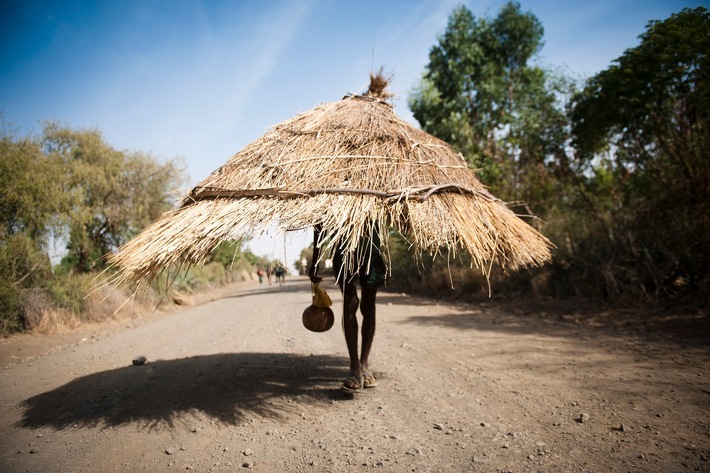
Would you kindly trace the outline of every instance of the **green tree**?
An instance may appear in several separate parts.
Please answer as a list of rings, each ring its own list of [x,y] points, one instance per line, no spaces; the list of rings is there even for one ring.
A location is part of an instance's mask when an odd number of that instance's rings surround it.
[[[0,237],[23,233],[41,244],[53,227],[57,228],[60,223],[57,217],[66,200],[63,188],[64,175],[62,162],[44,154],[38,140],[28,137],[17,139],[13,133],[4,132],[0,138]]]
[[[79,131],[48,123],[41,138],[29,137],[19,138],[5,126],[0,137],[0,334],[23,329],[37,322],[38,310],[52,303],[74,310],[81,310],[84,293],[80,290],[86,278],[72,278],[72,271],[87,272],[94,268],[101,257],[121,244],[173,205],[168,193],[182,182],[182,171],[174,162],[160,163],[145,153],[117,151],[107,145],[97,130]],[[59,268],[52,268],[48,250],[51,239],[59,237],[68,241],[68,254]]]
[[[313,256],[313,242],[307,247],[302,249],[298,260],[294,261],[294,267],[298,270],[299,274],[303,275],[307,274],[311,264],[311,260]],[[324,268],[324,263],[322,260],[319,264],[318,271],[321,275]],[[307,262],[305,266],[301,263],[303,259]]]
[[[706,8],[686,9],[663,21],[651,21],[641,36],[641,45],[628,50],[607,69],[590,79],[582,92],[577,96],[573,114],[575,143],[581,152],[580,156],[588,161],[599,151],[614,146],[614,164],[632,170],[641,169],[657,172],[656,167],[672,166],[674,172],[670,175],[658,172],[659,178],[680,178],[700,200],[707,195],[709,183],[706,179],[709,165],[707,146],[710,135],[710,91],[707,84],[710,78],[710,16]]]
[[[568,162],[565,146],[569,138],[564,98],[569,95],[571,84],[564,77],[557,77],[529,63],[542,46],[543,26],[533,14],[522,12],[518,3],[510,2],[502,6],[496,18],[477,18],[463,5],[452,12],[446,29],[430,52],[430,60],[421,82],[409,99],[410,108],[423,129],[454,145],[481,174],[482,180],[504,199],[536,199],[532,191],[551,172],[567,170]]]
[[[51,276],[51,264],[47,253],[48,239],[52,230],[59,227],[58,212],[63,203],[62,182],[63,175],[60,163],[43,154],[38,140],[29,137],[17,138],[15,133],[4,128],[0,141],[0,334],[21,330],[25,325],[22,308],[27,291],[43,288]]]
[[[63,187],[68,200],[65,218],[68,235],[68,254],[64,263],[81,272],[86,272],[102,264],[100,258],[124,243],[174,204],[168,192],[177,188],[183,181],[182,169],[172,160],[161,164],[153,157],[144,153],[119,151],[107,144],[98,130],[73,130],[50,122],[45,128],[43,144],[46,155],[62,162],[67,177]]]
[[[618,267],[633,266],[637,271],[626,281],[653,295],[674,293],[682,286],[698,289],[708,284],[710,238],[707,231],[710,226],[710,93],[710,16],[706,8],[682,10],[663,21],[650,21],[638,47],[630,48],[608,68],[590,79],[581,93],[576,97],[573,113],[575,143],[580,161],[589,177],[588,188],[599,197],[594,201],[599,213],[605,216],[605,231],[601,233]],[[594,188],[604,186],[611,199],[602,197]]]
[[[495,17],[475,17],[464,5],[453,10],[446,29],[430,52],[430,59],[420,83],[409,98],[410,108],[424,130],[450,143],[459,150],[494,194],[507,201],[530,202],[541,219],[531,221],[555,242],[564,240],[568,229],[564,217],[573,201],[569,194],[575,187],[575,168],[570,149],[571,137],[568,106],[576,85],[569,78],[536,65],[534,59],[542,46],[544,30],[539,20],[531,12],[523,12],[517,2],[509,2],[503,5]],[[406,251],[393,251],[393,280],[406,285],[426,285],[423,291],[441,291],[452,286],[471,292],[488,292],[487,282],[471,272],[466,254],[459,260],[440,264],[423,257],[419,269],[427,271],[427,278],[417,280],[399,269],[412,267]],[[518,289],[529,281],[515,280],[506,285]],[[526,205],[515,209],[524,214],[534,213]]]

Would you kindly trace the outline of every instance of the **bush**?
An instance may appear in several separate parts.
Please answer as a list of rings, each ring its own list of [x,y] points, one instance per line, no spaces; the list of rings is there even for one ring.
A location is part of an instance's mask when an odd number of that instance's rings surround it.
[[[50,284],[50,291],[53,301],[57,306],[76,314],[80,314],[85,311],[87,304],[86,298],[95,282],[95,274],[75,274],[70,272],[55,277]]]
[[[22,316],[24,328],[29,330],[33,330],[44,325],[45,319],[47,314],[53,312],[56,307],[54,304],[50,292],[44,289],[38,288],[23,291],[20,298]]]
[[[18,332],[25,328],[22,316],[22,310],[20,300],[20,291],[4,280],[0,284],[0,335],[5,336],[11,333]]]
[[[5,237],[0,243],[0,334],[4,335],[27,328],[24,319],[22,295],[25,291],[35,289],[43,289],[51,278],[50,262],[45,252],[27,235],[22,232]]]
[[[167,270],[160,274],[152,284],[152,288],[159,293],[170,291],[174,291],[192,293],[228,282],[228,272],[220,262],[212,262],[201,266],[197,266],[184,269]]]

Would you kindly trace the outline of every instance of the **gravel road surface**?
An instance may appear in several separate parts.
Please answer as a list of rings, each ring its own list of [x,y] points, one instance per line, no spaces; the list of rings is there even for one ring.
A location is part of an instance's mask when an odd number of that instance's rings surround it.
[[[378,326],[371,362],[382,383],[355,396],[338,389],[347,372],[347,355],[339,321],[328,333],[310,333],[301,325],[301,313],[310,302],[309,281],[293,277],[283,286],[245,282],[217,291],[202,303],[173,311],[85,326],[75,331],[48,335],[23,335],[0,341],[0,472],[177,472],[181,471],[342,472],[375,470],[385,472],[668,472],[710,470],[710,352],[707,335],[688,339],[585,323],[572,309],[552,314],[519,305],[481,304],[457,305],[384,292],[378,297]],[[339,314],[342,300],[332,280],[326,286]],[[148,361],[135,367],[131,360],[142,356]]]

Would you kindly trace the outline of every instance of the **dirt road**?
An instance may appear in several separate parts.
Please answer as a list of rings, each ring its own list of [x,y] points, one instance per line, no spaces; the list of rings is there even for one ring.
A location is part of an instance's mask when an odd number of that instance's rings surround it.
[[[687,341],[631,329],[611,330],[580,321],[574,310],[552,315],[521,305],[504,310],[493,304],[458,306],[383,292],[378,300],[378,329],[371,362],[381,381],[380,387],[352,396],[338,390],[348,366],[343,336],[338,326],[323,334],[310,333],[301,326],[300,313],[311,301],[306,279],[290,279],[284,287],[244,283],[233,286],[209,302],[168,313],[86,327],[70,334],[19,336],[0,343],[0,472],[196,471],[340,472],[376,470],[386,472],[571,472],[710,471],[710,349],[705,335]],[[341,300],[335,286],[327,286],[338,310]],[[132,367],[133,357],[146,356],[147,364]]]

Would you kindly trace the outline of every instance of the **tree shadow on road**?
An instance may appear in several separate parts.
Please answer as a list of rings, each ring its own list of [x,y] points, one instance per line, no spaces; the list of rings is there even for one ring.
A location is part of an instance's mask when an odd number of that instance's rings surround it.
[[[198,356],[172,360],[160,360],[139,366],[128,366],[83,376],[55,389],[32,397],[22,403],[26,410],[17,427],[36,428],[49,426],[59,429],[78,427],[116,426],[135,423],[142,427],[155,428],[189,422],[195,417],[206,416],[225,424],[236,424],[251,416],[274,418],[300,414],[298,403],[325,404],[340,396],[335,388],[348,361],[343,358],[323,355],[311,356],[271,353],[236,353]]]
[[[307,284],[301,280],[297,280],[293,281],[289,281],[283,285],[279,285],[275,283],[271,285],[264,284],[246,290],[242,289],[232,292],[225,292],[219,299],[225,299],[240,298],[277,293],[290,292],[301,292],[308,294]]]
[[[704,307],[678,305],[673,307],[635,306],[614,306],[599,302],[563,301],[544,301],[520,297],[505,301],[471,302],[452,302],[393,294],[389,294],[382,298],[378,298],[378,302],[393,305],[437,306],[454,310],[446,314],[446,309],[438,310],[436,314],[412,314],[401,323],[414,323],[424,326],[447,326],[462,329],[528,334],[535,333],[552,336],[574,337],[604,334],[614,337],[630,337],[653,341],[667,341],[683,346],[710,346],[710,318]]]

